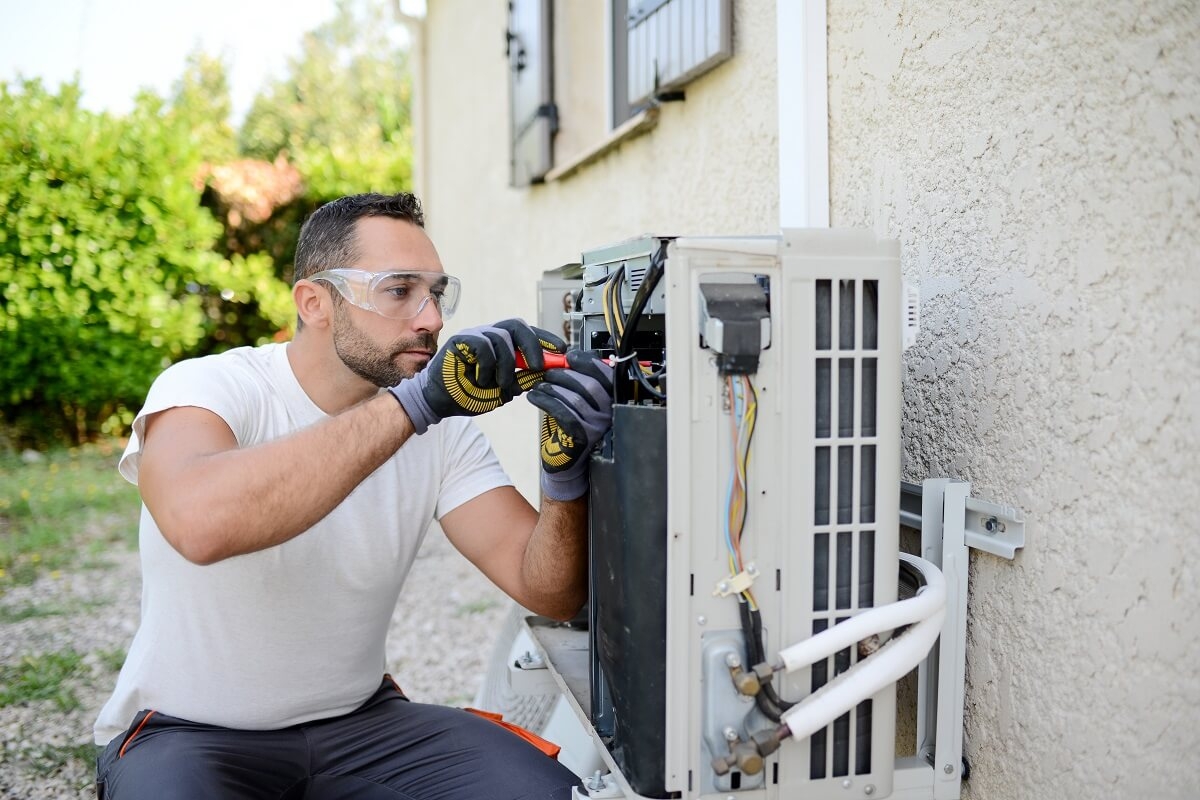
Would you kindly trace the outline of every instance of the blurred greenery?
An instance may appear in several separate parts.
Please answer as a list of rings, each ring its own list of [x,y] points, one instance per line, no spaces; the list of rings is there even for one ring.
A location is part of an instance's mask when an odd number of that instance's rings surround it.
[[[392,40],[386,4],[343,2],[336,17],[305,36],[301,56],[291,61],[289,75],[270,84],[255,100],[238,135],[242,154],[269,161],[284,153],[297,165],[313,196],[327,199],[365,191],[393,192],[411,184],[410,84],[406,51]]]
[[[11,586],[30,583],[41,574],[57,577],[60,570],[76,564],[79,558],[89,555],[86,545],[100,536],[106,544],[117,540],[135,545],[140,502],[137,489],[122,478],[115,468],[120,453],[118,440],[107,440],[75,448],[54,449],[34,460],[0,453],[0,597]],[[49,614],[44,608],[29,615]],[[19,610],[9,610],[10,615],[25,613]]]
[[[85,671],[82,655],[72,650],[35,655],[26,655],[18,663],[0,663],[0,707],[49,700],[61,711],[69,711],[80,707],[80,702],[74,690],[75,679]]]
[[[395,38],[387,4],[370,0],[341,0],[335,18],[306,36],[286,75],[263,87],[242,125],[233,128],[227,66],[221,58],[194,51],[168,99],[143,91],[128,115],[90,112],[81,106],[78,84],[66,84],[53,93],[35,79],[0,85],[0,451],[84,442],[125,433],[152,380],[165,366],[180,359],[286,337],[294,318],[289,288],[296,235],[304,219],[319,205],[347,193],[406,190],[411,184],[410,87],[405,49]]]

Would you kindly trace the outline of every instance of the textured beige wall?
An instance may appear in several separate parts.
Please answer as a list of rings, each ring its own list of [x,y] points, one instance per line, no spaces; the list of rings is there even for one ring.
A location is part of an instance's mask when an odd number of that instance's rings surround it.
[[[1196,412],[1200,382],[1200,109],[1200,16],[1196,2],[897,2],[829,0],[831,221],[901,239],[906,276],[922,284],[925,330],[905,359],[905,477],[947,476],[971,480],[977,497],[1021,506],[1030,518],[1027,548],[1012,563],[984,555],[973,558],[967,705],[967,753],[974,771],[964,796],[989,800],[1200,797],[1200,604],[1192,518],[1199,502]],[[500,0],[431,0],[428,19],[429,223],[448,268],[467,279],[457,327],[535,311],[534,284],[542,271],[577,259],[581,250],[644,233],[774,233],[778,226],[775,6],[765,0],[735,0],[735,57],[689,87],[687,102],[665,106],[659,127],[561,182],[519,190],[508,189],[506,63],[502,43],[506,4]],[[534,414],[521,402],[482,422],[523,491],[535,496]]]
[[[690,85],[685,102],[664,105],[658,127],[565,179],[521,190],[508,188],[508,118],[507,67],[503,46],[507,4],[501,0],[432,0],[427,19],[429,135],[427,197],[428,225],[448,270],[465,278],[464,299],[451,327],[469,326],[513,315],[536,319],[536,283],[543,271],[579,260],[581,251],[643,234],[774,233],[778,230],[774,4],[763,0],[735,3],[735,57]],[[536,497],[535,415],[526,403],[518,403],[480,420],[509,471],[527,496]],[[576,58],[594,59],[594,48],[585,48]],[[559,59],[571,59],[571,50],[559,47]],[[603,38],[602,28],[590,32]]]
[[[922,283],[924,331],[906,359],[904,423],[907,478],[943,475],[970,480],[978,497],[1021,505],[1032,520],[1026,548],[1014,565],[986,555],[973,558],[967,704],[967,749],[974,771],[967,798],[1200,798],[1200,620],[1193,519],[1197,502],[1200,264],[1200,20],[1196,2],[894,2],[829,0],[832,224],[870,227],[902,241],[906,276]]]

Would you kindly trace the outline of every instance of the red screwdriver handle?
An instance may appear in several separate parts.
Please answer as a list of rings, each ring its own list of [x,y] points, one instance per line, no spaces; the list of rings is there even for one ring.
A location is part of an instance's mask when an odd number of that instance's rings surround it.
[[[546,369],[568,368],[567,358],[565,354],[548,351],[543,351],[543,356]],[[529,365],[521,351],[517,350],[515,355],[516,367],[521,370],[529,369]],[[638,362],[642,367],[650,367],[652,362],[643,360]],[[604,361],[611,366],[614,362],[614,358],[609,358]]]
[[[546,369],[559,368],[567,368],[568,366],[566,355],[549,351],[542,351]],[[529,365],[521,351],[517,349],[516,354],[516,367],[521,370],[528,369]]]

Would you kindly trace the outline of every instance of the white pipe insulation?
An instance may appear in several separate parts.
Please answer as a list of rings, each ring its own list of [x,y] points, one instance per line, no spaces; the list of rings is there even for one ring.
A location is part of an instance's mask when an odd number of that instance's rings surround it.
[[[926,584],[915,597],[863,612],[822,632],[780,651],[779,656],[788,672],[810,665],[873,635],[892,630],[924,620],[945,605],[945,582],[939,570],[928,561],[901,552],[899,559],[912,564],[925,575]],[[932,570],[928,574],[921,564]]]
[[[945,614],[946,583],[939,569],[931,563],[918,557],[902,553],[900,559],[914,566],[923,576],[925,584],[915,597],[860,614],[780,653],[789,671],[803,667],[852,645],[871,635],[905,625],[913,626],[785,712],[780,719],[796,739],[803,739],[824,728],[840,716],[908,673],[924,659],[940,635]]]

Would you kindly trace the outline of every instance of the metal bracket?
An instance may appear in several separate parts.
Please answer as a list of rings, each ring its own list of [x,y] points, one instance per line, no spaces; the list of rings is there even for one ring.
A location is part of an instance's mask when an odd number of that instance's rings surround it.
[[[527,651],[509,664],[507,674],[508,684],[513,693],[520,696],[543,695],[556,691],[556,684],[545,660],[540,653]]]
[[[1016,551],[1025,546],[1025,517],[1021,509],[976,499],[969,496],[969,483],[967,487],[967,494],[962,502],[962,521],[966,546],[1011,560],[1015,558]],[[901,482],[900,520],[902,525],[920,530],[922,526],[922,486],[907,482]],[[947,519],[958,516],[958,508],[943,507],[943,516]],[[957,492],[952,497],[962,497]]]

